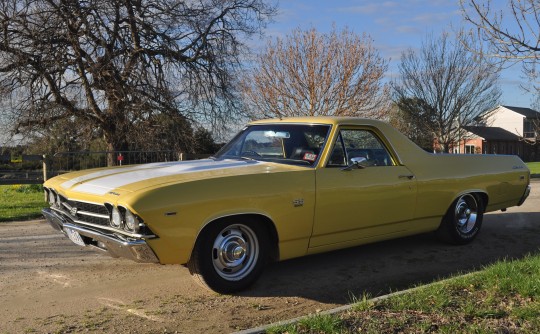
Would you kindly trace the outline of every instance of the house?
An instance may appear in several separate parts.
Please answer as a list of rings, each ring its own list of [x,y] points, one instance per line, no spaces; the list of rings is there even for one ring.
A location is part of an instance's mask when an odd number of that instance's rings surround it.
[[[540,112],[527,108],[507,106],[499,106],[481,115],[482,124],[475,126],[462,126],[468,132],[464,135],[464,139],[457,145],[453,149],[454,153],[480,154],[505,154],[518,155],[525,161],[535,161],[540,158],[537,140],[539,138],[540,122]]]
[[[467,138],[462,146],[460,151],[469,154],[502,154],[521,155],[524,151],[524,147],[525,143],[521,140],[519,136],[500,127],[474,126],[464,126],[463,128],[468,131]]]
[[[499,127],[508,131],[514,133],[523,138],[529,140],[534,140],[537,138],[540,119],[540,114],[539,112],[529,108],[506,106],[500,106],[486,113],[490,121],[489,126],[495,127]]]

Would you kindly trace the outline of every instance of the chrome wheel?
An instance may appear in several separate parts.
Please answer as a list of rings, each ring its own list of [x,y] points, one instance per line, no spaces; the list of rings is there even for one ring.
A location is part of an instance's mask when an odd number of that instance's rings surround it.
[[[477,220],[478,212],[478,204],[474,196],[468,194],[460,197],[457,202],[455,208],[455,217],[457,228],[460,232],[465,234],[471,232],[475,228]]]
[[[224,279],[230,281],[237,281],[242,279],[251,273],[257,262],[259,251],[259,242],[256,234],[252,229],[245,225],[239,224],[232,224],[223,229],[214,240],[212,250],[212,261],[215,271]]]
[[[462,245],[471,242],[478,235],[482,225],[484,209],[484,200],[481,194],[468,193],[460,196],[450,206],[442,220],[440,225],[436,233],[439,238],[444,241],[449,243]]]
[[[187,264],[190,272],[198,283],[207,288],[220,293],[229,293],[243,290],[255,282],[262,272],[268,260],[270,247],[268,235],[269,231],[262,221],[256,217],[247,216],[243,217],[227,217],[214,222],[206,226],[201,232],[196,242],[190,259]]]

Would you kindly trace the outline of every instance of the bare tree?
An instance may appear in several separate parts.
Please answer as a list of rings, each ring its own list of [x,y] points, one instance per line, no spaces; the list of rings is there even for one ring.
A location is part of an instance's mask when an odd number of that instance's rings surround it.
[[[275,12],[275,7],[265,4],[263,0],[196,0],[192,1],[172,0],[2,0],[0,4],[0,87],[11,103],[9,107],[15,127],[19,131],[45,126],[60,119],[70,118],[81,123],[89,124],[100,131],[111,151],[126,149],[128,134],[136,122],[149,119],[154,113],[179,114],[188,119],[204,119],[218,124],[232,115],[235,100],[232,91],[232,79],[241,64],[241,56],[245,49],[242,39],[252,34],[261,32],[264,25]]]
[[[503,9],[495,10],[491,0],[460,0],[461,9],[465,21],[469,22],[475,28],[466,33],[461,33],[461,42],[469,49],[485,57],[492,58],[501,62],[522,63],[524,74],[534,81],[538,78],[537,63],[540,58],[540,3],[536,0],[507,0],[507,6]]]
[[[540,87],[538,83],[540,73],[537,68],[540,60],[540,2],[536,0],[508,0],[506,10],[494,10],[491,0],[460,0],[461,7],[464,19],[475,27],[467,34],[462,34],[462,43],[475,52],[482,55],[499,61],[504,64],[513,64],[518,63],[522,65],[522,72],[529,80],[529,84],[521,87],[535,94],[535,99],[532,103],[532,108],[537,110],[540,106]],[[537,118],[531,123],[537,135],[534,139],[523,139],[526,143],[535,145],[540,139],[540,122]]]
[[[335,28],[328,34],[322,34],[313,28],[306,31],[296,29],[290,35],[268,42],[265,51],[257,57],[256,65],[242,79],[242,92],[251,118],[329,115],[378,117],[389,101],[387,97],[388,88],[382,81],[388,62],[382,58],[374,47],[371,38],[367,35],[360,36],[347,29],[338,32]]]
[[[410,49],[402,54],[399,67],[400,79],[393,83],[394,93],[394,98],[399,107],[409,112],[417,110],[422,132],[430,132],[442,151],[449,152],[450,148],[462,138],[465,132],[461,126],[472,125],[479,114],[495,106],[501,94],[497,86],[499,74],[498,68],[488,63],[480,57],[468,52],[464,46],[457,41],[453,44],[445,33],[439,38],[428,37],[423,43],[420,50],[416,52]]]

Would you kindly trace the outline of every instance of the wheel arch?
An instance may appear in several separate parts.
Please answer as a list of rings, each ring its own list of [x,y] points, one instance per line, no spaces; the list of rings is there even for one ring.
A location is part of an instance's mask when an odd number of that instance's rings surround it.
[[[489,200],[489,196],[488,196],[487,192],[481,191],[479,191],[472,193],[480,198],[482,203],[483,209],[485,211],[488,205]]]
[[[453,204],[456,200],[462,196],[467,194],[471,194],[480,199],[483,207],[485,211],[486,206],[487,207],[489,199],[489,196],[485,190],[477,189],[473,189],[469,190],[463,191],[454,196],[450,202],[447,206],[447,208],[451,208]]]
[[[279,239],[278,235],[277,230],[273,221],[267,216],[263,214],[257,213],[239,213],[235,214],[231,214],[218,217],[211,220],[206,223],[199,231],[194,241],[194,246],[200,237],[209,227],[222,221],[231,220],[237,218],[243,220],[254,221],[258,221],[265,226],[265,228],[268,232],[267,236],[268,236],[270,248],[269,250],[269,259],[274,262],[279,261]]]

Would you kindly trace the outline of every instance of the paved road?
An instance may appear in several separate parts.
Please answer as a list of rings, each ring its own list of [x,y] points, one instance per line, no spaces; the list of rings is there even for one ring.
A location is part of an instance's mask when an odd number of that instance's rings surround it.
[[[41,221],[0,224],[0,333],[17,333],[27,331],[70,333],[83,332],[142,332],[219,333],[243,329],[294,317],[345,304],[366,293],[374,296],[464,272],[473,271],[505,258],[520,258],[530,253],[537,253],[540,245],[540,182],[534,181],[531,196],[522,207],[509,209],[506,213],[493,213],[486,215],[482,232],[473,244],[459,247],[441,244],[428,234],[297,259],[271,265],[252,289],[237,296],[218,295],[202,289],[192,281],[186,268],[179,266],[165,266],[135,263],[124,259],[115,259],[101,253],[76,246]]]

